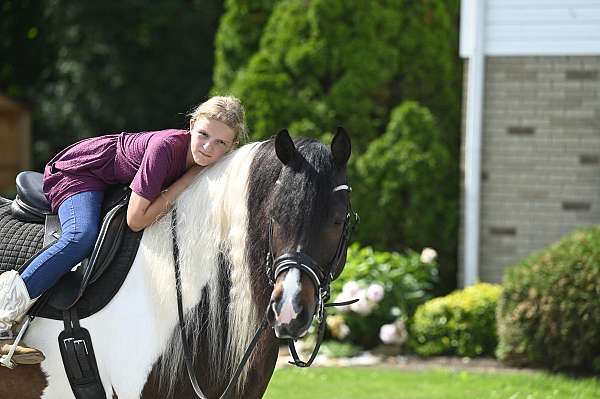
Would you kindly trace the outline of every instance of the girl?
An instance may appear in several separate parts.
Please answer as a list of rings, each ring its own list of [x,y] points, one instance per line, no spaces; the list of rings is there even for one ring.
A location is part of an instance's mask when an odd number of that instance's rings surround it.
[[[140,231],[161,217],[175,200],[192,182],[199,171],[221,158],[245,137],[245,122],[243,106],[236,97],[213,97],[200,105],[190,114],[189,130],[168,130],[130,134],[125,133],[89,138],[69,146],[58,154],[46,165],[43,184],[44,192],[51,205],[52,211],[58,213],[62,228],[62,235],[58,241],[36,257],[20,276],[15,270],[0,274],[0,356],[7,354],[13,342],[12,325],[23,316],[39,296],[51,287],[65,274],[89,254],[97,238],[104,190],[111,184],[129,184],[132,191],[127,210],[127,225],[134,231]],[[36,364],[45,358],[39,350],[19,344],[12,359],[15,364]]]

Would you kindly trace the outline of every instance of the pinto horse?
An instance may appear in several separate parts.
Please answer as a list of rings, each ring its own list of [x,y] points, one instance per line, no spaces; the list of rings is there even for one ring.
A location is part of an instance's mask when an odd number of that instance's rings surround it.
[[[339,127],[329,149],[314,139],[292,139],[284,129],[272,140],[244,145],[204,171],[176,202],[181,290],[185,327],[192,356],[193,372],[207,398],[217,398],[222,394],[261,322],[266,317],[271,327],[265,331],[235,384],[235,398],[261,398],[275,368],[280,338],[296,339],[306,334],[316,313],[323,309],[319,277],[328,276],[327,281],[338,276],[345,261],[346,245],[342,245],[350,207],[346,168],[351,149],[349,136]],[[186,373],[178,322],[172,239],[171,214],[167,214],[145,230],[131,269],[120,290],[106,307],[81,321],[92,337],[100,376],[106,393],[110,398],[193,398],[194,391]],[[56,339],[63,327],[62,321],[38,318],[31,323],[26,342],[43,350],[47,359],[39,366],[20,366],[13,370],[0,368],[0,397],[63,399],[73,397],[63,366]],[[311,268],[294,267],[294,263],[311,264]],[[289,263],[290,254],[299,258]]]

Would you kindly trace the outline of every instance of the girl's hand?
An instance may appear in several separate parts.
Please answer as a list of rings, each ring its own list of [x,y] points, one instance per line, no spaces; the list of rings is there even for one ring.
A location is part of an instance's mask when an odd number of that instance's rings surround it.
[[[127,222],[131,230],[138,231],[143,229],[157,220],[164,214],[167,213],[171,205],[176,199],[194,180],[203,167],[199,165],[194,165],[187,170],[184,174],[167,189],[163,191],[161,195],[152,202],[140,196],[134,192],[131,193],[127,211]]]

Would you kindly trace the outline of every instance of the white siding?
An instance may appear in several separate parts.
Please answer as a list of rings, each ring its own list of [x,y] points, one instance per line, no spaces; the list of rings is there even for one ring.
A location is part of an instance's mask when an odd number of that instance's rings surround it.
[[[471,57],[473,50],[473,37],[474,31],[473,10],[476,1],[486,1],[484,44],[485,55],[505,56],[519,55],[600,55],[600,0],[463,0],[461,6],[461,33],[460,52],[463,57]]]

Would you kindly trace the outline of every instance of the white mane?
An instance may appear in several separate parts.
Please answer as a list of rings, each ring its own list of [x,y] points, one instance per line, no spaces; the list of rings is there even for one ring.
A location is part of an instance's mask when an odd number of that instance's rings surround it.
[[[196,336],[200,330],[199,312],[191,312],[201,299],[203,287],[207,287],[210,298],[210,308],[209,343],[219,358],[209,360],[211,365],[223,364],[231,370],[235,369],[259,323],[257,311],[253,306],[249,265],[246,258],[246,244],[248,225],[247,194],[250,167],[259,143],[253,143],[236,150],[199,174],[195,181],[177,200],[178,234],[179,239],[183,303],[189,334]],[[171,216],[167,215],[145,230],[140,250],[148,251],[148,269],[145,274],[148,284],[155,293],[155,307],[158,320],[172,320],[173,312],[177,313],[172,249]],[[218,298],[219,254],[225,254],[231,263],[229,274],[231,279],[230,300],[228,319],[229,328],[226,347],[219,348],[219,337],[222,306]],[[160,373],[162,382],[171,390],[182,361],[181,339],[176,329],[172,340],[163,352]],[[239,379],[239,385],[244,383],[246,372]],[[218,373],[217,367],[211,367]]]

